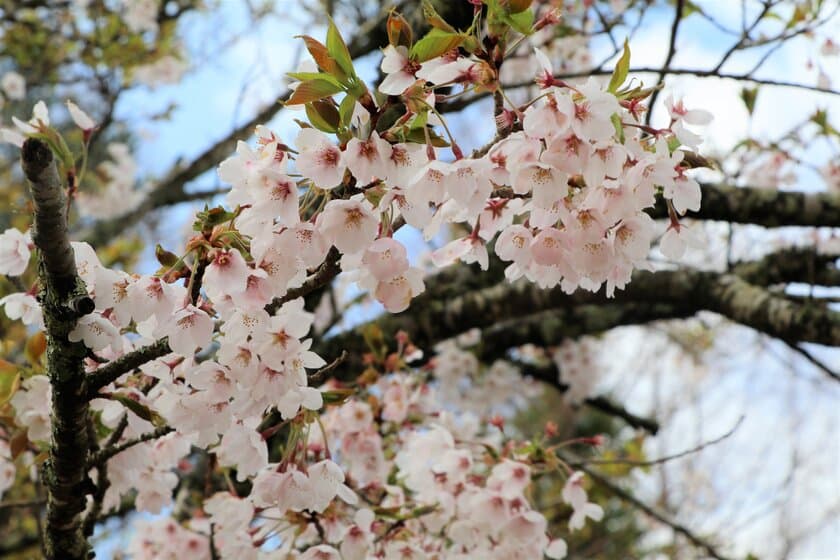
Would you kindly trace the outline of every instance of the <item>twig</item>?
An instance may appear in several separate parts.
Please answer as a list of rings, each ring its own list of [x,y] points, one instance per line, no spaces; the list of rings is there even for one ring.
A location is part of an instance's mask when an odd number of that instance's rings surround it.
[[[168,344],[168,339],[164,337],[151,344],[132,351],[96,370],[87,376],[88,398],[96,398],[98,391],[124,374],[130,372],[144,364],[172,352]]]
[[[276,298],[264,308],[272,316],[284,303],[306,295],[322,287],[328,283],[341,272],[339,262],[341,255],[339,251],[334,247],[332,247],[323,262],[318,268],[300,287],[289,289],[284,296]]]
[[[169,426],[161,426],[152,431],[130,439],[118,445],[106,447],[92,456],[89,462],[89,466],[92,467],[105,464],[109,459],[123,451],[138,444],[159,438],[175,430]]]
[[[325,378],[347,359],[348,355],[347,351],[342,351],[341,355],[327,365],[308,376],[308,382],[312,385],[320,384]]]
[[[675,10],[675,14],[670,33],[669,44],[665,61],[659,74],[648,104],[648,110],[645,119],[646,124],[650,127],[654,106],[660,93],[660,89],[658,86],[662,83],[670,68],[671,63],[676,53],[676,40],[680,23],[683,16],[684,0],[677,0]]]
[[[730,437],[739,428],[745,417],[741,416],[732,428],[722,435],[714,439],[702,443],[694,447],[675,454],[662,457],[647,461],[638,461],[622,459],[606,460],[585,460],[574,463],[569,463],[573,466],[586,465],[609,465],[618,464],[632,466],[645,467],[658,465],[696,453],[706,448],[714,445]]]
[[[682,535],[696,547],[704,550],[708,555],[717,560],[729,560],[724,556],[711,544],[695,534],[685,526],[667,517],[667,516],[641,501],[597,472],[583,465],[579,465],[578,468],[623,501],[635,507],[650,517],[670,527],[677,533]]]
[[[840,374],[834,371],[823,362],[808,351],[799,344],[788,344],[791,349],[803,357],[813,365],[822,371],[828,376],[835,381],[840,381]]]

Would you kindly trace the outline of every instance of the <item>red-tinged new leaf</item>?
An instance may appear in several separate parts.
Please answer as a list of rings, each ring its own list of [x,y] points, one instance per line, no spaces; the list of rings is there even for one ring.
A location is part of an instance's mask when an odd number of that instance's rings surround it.
[[[309,36],[304,35],[300,37],[304,40],[307,49],[319,68],[324,72],[331,75],[340,80],[346,78],[345,74],[336,61],[330,54],[326,46],[317,40]]]
[[[402,15],[396,12],[392,11],[389,15],[387,22],[387,31],[389,43],[394,46],[401,46],[410,47],[413,42],[413,32],[410,25]]]
[[[285,105],[297,105],[309,103],[335,94],[344,90],[341,86],[322,79],[316,79],[303,82],[299,84],[290,98]]]

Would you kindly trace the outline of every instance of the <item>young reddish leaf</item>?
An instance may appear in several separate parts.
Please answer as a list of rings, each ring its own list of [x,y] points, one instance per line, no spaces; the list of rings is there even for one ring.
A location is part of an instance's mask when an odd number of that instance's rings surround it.
[[[342,87],[326,80],[318,79],[303,82],[299,84],[290,98],[285,105],[297,105],[307,103],[324,98],[343,91]]]
[[[462,43],[464,39],[463,35],[449,32],[435,28],[431,30],[413,46],[410,52],[410,57],[418,62],[424,62],[442,55],[447,52],[457,47]]]
[[[159,263],[163,266],[169,268],[173,266],[178,262],[179,258],[176,254],[166,250],[158,243],[155,248],[155,255]]]
[[[347,78],[344,72],[339,66],[336,60],[330,54],[326,46],[317,40],[309,36],[300,36],[305,42],[307,49],[319,68],[324,72],[331,75],[340,80]]]
[[[394,46],[403,46],[410,47],[413,42],[413,32],[410,25],[402,15],[392,10],[387,21],[387,31],[389,43]]]
[[[18,431],[13,435],[9,441],[9,446],[12,460],[14,460],[24,451],[29,447],[29,441],[27,436],[27,432],[25,429]]]
[[[623,53],[616,65],[610,80],[608,88],[608,91],[615,94],[626,79],[629,72],[630,60],[630,49],[627,39],[625,39]]]
[[[45,334],[42,332],[37,332],[27,340],[25,351],[25,355],[28,361],[34,366],[40,367],[41,362],[41,358],[45,352],[47,344]]]

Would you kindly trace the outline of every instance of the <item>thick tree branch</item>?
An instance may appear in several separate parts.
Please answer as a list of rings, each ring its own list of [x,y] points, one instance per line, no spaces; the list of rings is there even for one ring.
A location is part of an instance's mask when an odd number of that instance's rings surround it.
[[[687,214],[691,218],[760,225],[766,227],[798,226],[835,227],[840,223],[840,196],[832,193],[810,193],[741,187],[718,184],[701,184],[702,203],[700,211]],[[651,213],[655,218],[667,218],[667,211],[661,198]]]
[[[87,430],[88,406],[83,363],[87,350],[82,342],[70,342],[67,337],[78,317],[93,310],[93,305],[77,272],[72,248],[69,242],[66,219],[67,197],[52,153],[48,146],[39,140],[27,139],[22,148],[21,163],[31,191],[35,210],[33,240],[39,251],[39,278],[42,289],[40,296],[47,334],[46,371],[52,387],[52,429],[48,462],[44,465],[44,482],[48,492],[46,522],[44,534],[46,556],[50,559],[80,560],[88,557],[90,548],[83,534],[81,514],[86,504],[87,474],[85,469],[89,447],[89,435]]]
[[[487,328],[501,321],[515,320],[545,310],[568,310],[576,306],[587,304],[597,305],[631,303],[650,305],[662,304],[675,306],[675,314],[681,318],[701,310],[714,311],[732,320],[786,341],[814,342],[829,345],[840,345],[840,314],[817,304],[798,304],[748,283],[736,275],[686,269],[651,272],[637,271],[627,288],[610,301],[601,293],[594,294],[580,291],[568,296],[559,289],[545,290],[526,282],[506,283],[466,293],[445,301],[426,301],[424,306],[413,306],[408,313],[382,316],[374,321],[387,338],[402,330],[410,333],[416,345],[427,348],[439,341],[456,335],[472,328]],[[334,356],[346,349],[351,355],[366,352],[363,333],[368,323],[324,341],[315,349],[321,355]]]

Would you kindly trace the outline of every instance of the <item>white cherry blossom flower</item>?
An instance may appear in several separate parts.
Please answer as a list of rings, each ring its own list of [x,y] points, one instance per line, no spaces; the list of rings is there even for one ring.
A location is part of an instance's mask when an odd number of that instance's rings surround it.
[[[122,349],[122,338],[118,328],[108,319],[97,313],[91,313],[78,319],[76,326],[68,333],[68,341],[75,342],[83,341],[86,346],[95,352],[101,351],[109,346],[114,350],[118,351]]]
[[[316,222],[319,230],[330,243],[344,253],[356,253],[366,248],[374,239],[378,233],[379,225],[376,217],[366,201],[350,199],[352,200],[333,200],[328,203]]]
[[[340,184],[345,174],[346,166],[344,155],[338,147],[333,144],[325,134],[313,128],[302,128],[295,141],[299,153],[295,161],[296,168],[303,176],[312,180],[317,187],[324,189],[332,189]]]
[[[8,228],[0,236],[0,274],[12,276],[18,276],[24,273],[29,264],[31,239],[30,232],[22,233],[18,230],[14,228]]]
[[[206,347],[212,339],[213,327],[213,321],[205,312],[191,304],[189,304],[171,314],[170,318],[159,327],[160,335],[168,337],[169,345],[174,352],[183,356],[192,356],[198,348]]]

